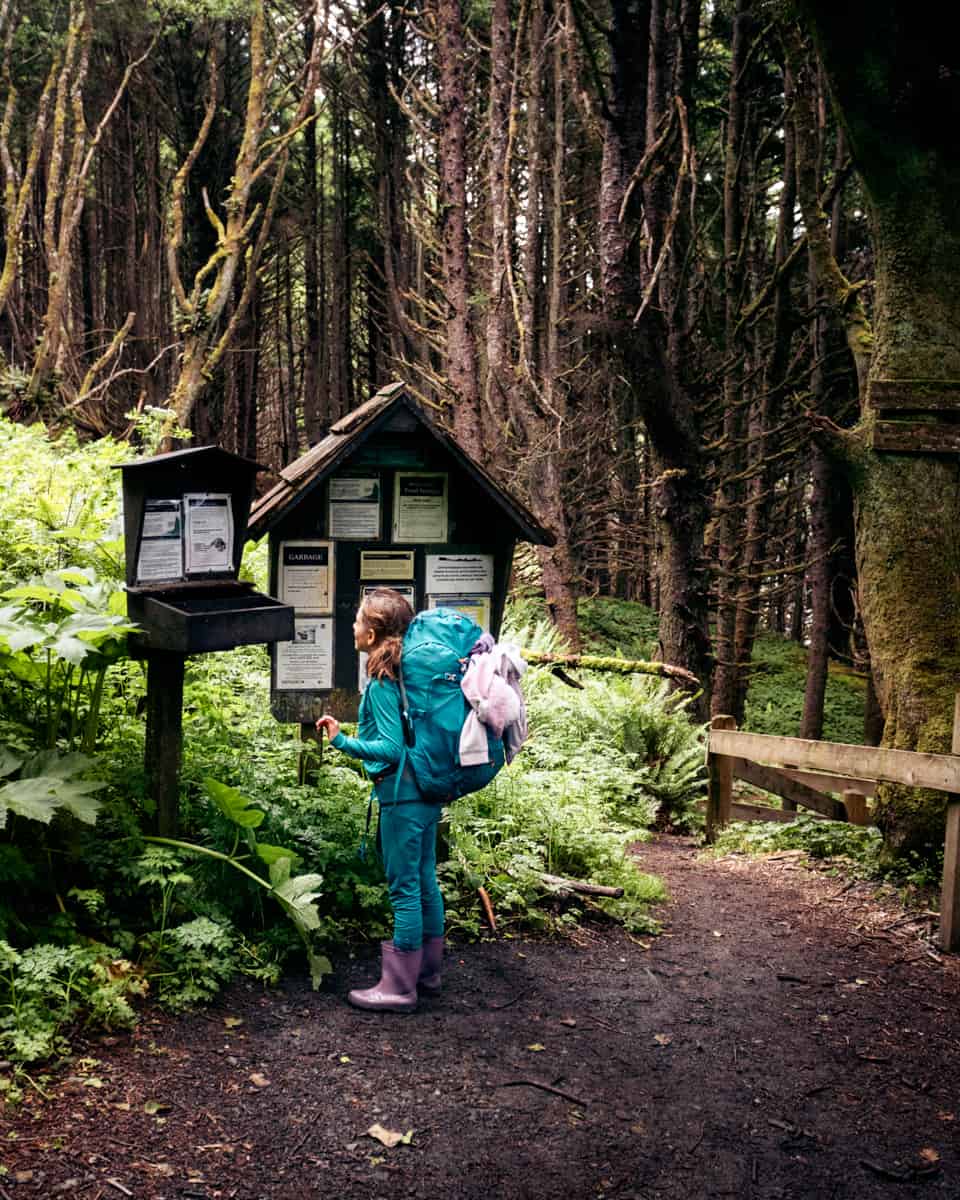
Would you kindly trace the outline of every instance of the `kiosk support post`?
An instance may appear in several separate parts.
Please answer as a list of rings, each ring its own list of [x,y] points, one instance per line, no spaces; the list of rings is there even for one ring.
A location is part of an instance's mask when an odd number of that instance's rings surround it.
[[[148,793],[155,804],[155,821],[158,835],[176,837],[178,830],[180,769],[182,760],[182,706],[186,655],[166,651],[157,653],[147,653],[147,697],[145,759]]]
[[[302,746],[298,764],[298,781],[300,785],[312,786],[317,783],[319,776],[319,768],[323,760],[323,737],[322,730],[317,730],[314,724],[301,722],[300,726]]]

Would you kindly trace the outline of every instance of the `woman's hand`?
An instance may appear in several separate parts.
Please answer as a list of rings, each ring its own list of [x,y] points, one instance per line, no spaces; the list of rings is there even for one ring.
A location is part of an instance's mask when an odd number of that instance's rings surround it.
[[[331,741],[336,738],[340,731],[340,725],[336,718],[328,714],[324,714],[316,721],[316,729],[320,732],[326,731],[329,740]]]

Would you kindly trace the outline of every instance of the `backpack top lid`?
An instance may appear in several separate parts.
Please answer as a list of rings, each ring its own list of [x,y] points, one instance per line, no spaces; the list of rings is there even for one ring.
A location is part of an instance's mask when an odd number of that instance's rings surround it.
[[[481,638],[483,631],[477,623],[456,609],[439,607],[419,612],[413,619],[404,636],[402,650],[402,668],[405,674],[418,656],[422,646],[431,645],[436,653],[445,648],[458,659],[466,658],[477,641]]]

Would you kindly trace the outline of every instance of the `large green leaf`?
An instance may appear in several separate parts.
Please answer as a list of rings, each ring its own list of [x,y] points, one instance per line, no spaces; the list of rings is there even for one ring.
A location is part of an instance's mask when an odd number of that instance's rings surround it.
[[[44,631],[33,626],[24,625],[5,634],[5,639],[11,652],[16,653],[26,649],[44,643],[47,635]]]
[[[65,808],[78,819],[88,824],[95,824],[101,803],[91,794],[107,786],[101,781],[68,780],[55,776],[45,776],[41,775],[10,782],[0,786],[0,805],[24,818],[49,823],[58,808]]]
[[[54,654],[58,657],[75,665],[80,665],[91,652],[91,646],[78,638],[62,634],[55,641],[51,647]]]
[[[19,768],[23,763],[23,759],[17,755],[7,747],[0,746],[0,777],[5,777],[11,774]]]
[[[91,640],[105,637],[114,637],[138,628],[135,624],[120,615],[102,611],[84,610],[67,616],[61,626],[61,632]]]
[[[288,858],[291,862],[291,868],[294,869],[302,864],[302,858],[289,848],[273,845],[258,841],[255,846],[256,853],[268,867],[282,858]]]
[[[56,794],[56,788],[64,782],[51,777],[40,776],[11,782],[0,787],[0,804],[23,818],[49,823],[60,804]]]
[[[310,969],[312,985],[315,990],[319,989],[324,976],[332,973],[333,968],[330,960],[326,955],[318,954],[308,944],[307,949],[307,955]]]
[[[90,825],[95,825],[101,802],[91,794],[108,786],[102,781],[71,780],[60,783],[57,788],[56,795],[60,806],[70,812],[77,820]]]
[[[24,818],[49,823],[58,808],[65,809],[82,822],[93,825],[96,821],[100,803],[92,794],[107,786],[103,781],[85,780],[77,777],[90,768],[91,760],[86,756],[77,752],[61,755],[52,749],[36,755],[22,764],[22,779],[0,785],[0,829],[4,824],[7,810]]]
[[[252,802],[235,788],[226,785],[208,776],[203,781],[204,788],[225,817],[241,828],[250,829],[258,827],[266,817],[262,810],[251,807]]]
[[[48,776],[65,780],[81,774],[93,765],[93,760],[88,756],[78,751],[62,754],[54,749],[42,751],[31,757],[24,765],[23,777]]]
[[[83,586],[88,586],[94,584],[96,580],[96,573],[92,567],[74,567],[63,568],[59,570],[45,573],[44,580],[52,586],[56,586],[58,582]]]
[[[39,582],[33,582],[16,586],[5,590],[2,594],[7,598],[33,601],[41,604],[54,605],[60,604],[64,593],[64,588],[55,588]]]
[[[18,630],[23,622],[24,610],[20,605],[0,606],[0,637],[7,637],[9,633]]]
[[[314,873],[291,877],[291,860],[284,856],[270,865],[270,876],[274,894],[297,926],[303,931],[313,930],[319,928],[319,917],[315,903],[321,893],[322,876]]]

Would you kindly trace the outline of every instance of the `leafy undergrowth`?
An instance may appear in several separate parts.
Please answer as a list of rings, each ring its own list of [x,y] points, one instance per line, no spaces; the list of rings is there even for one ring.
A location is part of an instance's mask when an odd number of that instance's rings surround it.
[[[735,852],[753,854],[763,854],[801,849],[811,858],[843,861],[857,874],[866,877],[878,873],[881,836],[876,828],[816,818],[800,813],[795,821],[785,822],[775,821],[733,822],[718,833],[716,841],[708,853],[719,855]]]
[[[6,770],[24,780],[3,785],[12,813],[0,844],[0,1056],[15,1065],[6,1078],[7,1095],[15,1097],[29,1063],[66,1051],[76,1026],[120,1027],[135,1020],[135,1002],[144,995],[173,1010],[209,1000],[237,974],[275,983],[288,962],[302,963],[305,942],[314,979],[330,968],[324,955],[345,945],[389,935],[390,909],[382,870],[374,854],[359,857],[369,788],[356,764],[328,749],[310,784],[299,783],[300,730],[278,724],[270,714],[268,657],[261,646],[189,660],[184,697],[184,745],[179,838],[163,844],[148,835],[153,819],[143,773],[143,668],[117,652],[75,721],[53,693],[51,739],[60,748],[71,728],[90,735],[88,758],[72,757],[84,778],[59,783],[43,809],[28,810],[30,713],[47,701],[21,682],[22,719],[8,707],[3,739],[23,752],[3,759]],[[695,830],[703,788],[702,733],[659,680],[582,676],[583,690],[570,689],[544,669],[526,676],[532,734],[520,757],[486,791],[453,807],[449,855],[441,873],[453,935],[467,938],[481,932],[477,887],[487,888],[502,928],[560,933],[593,912],[643,932],[654,928],[649,908],[664,896],[659,881],[637,872],[625,852],[658,819]],[[623,897],[592,900],[558,894],[543,873],[623,887]],[[557,648],[550,623],[518,621],[512,636],[534,649]],[[62,603],[48,570],[45,595],[20,598],[41,614]],[[245,560],[244,572],[262,571],[262,546]],[[68,783],[87,797],[81,822]]]
[[[330,750],[302,783],[299,728],[279,725],[270,714],[268,657],[261,646],[192,658],[187,666],[179,837],[165,841],[150,836],[154,820],[143,768],[145,670],[127,657],[115,474],[104,465],[131,457],[126,446],[52,444],[40,430],[10,429],[0,420],[0,443],[16,467],[0,500],[0,701],[0,1058],[22,1065],[61,1050],[77,1024],[123,1025],[134,1019],[134,1001],[144,993],[173,1010],[209,999],[237,973],[274,983],[288,962],[308,961],[315,981],[330,967],[324,955],[345,945],[389,934],[390,910],[382,869],[374,855],[360,856],[369,787],[356,764]],[[483,792],[456,804],[450,814],[450,850],[441,872],[452,932],[466,938],[481,931],[477,888],[486,888],[502,928],[563,932],[593,911],[640,932],[652,929],[651,906],[663,897],[659,881],[637,872],[625,851],[656,825],[697,831],[704,785],[703,731],[690,720],[684,700],[658,679],[579,673],[579,690],[540,668],[525,676],[532,736],[516,761]],[[580,604],[587,648],[644,659],[655,656],[656,617],[638,604],[590,599]],[[540,603],[515,602],[503,635],[532,650],[563,650]],[[624,888],[622,897],[595,900],[559,895],[544,874]],[[246,554],[241,573],[262,581],[267,548],[261,544]]]
[[[747,731],[778,736],[799,736],[807,672],[806,649],[801,645],[775,633],[760,633],[755,642],[743,727]],[[602,654],[618,654],[628,658],[655,659],[658,655],[658,615],[651,609],[639,603],[603,597],[590,597],[578,601],[578,615],[585,651]],[[862,743],[867,682],[864,676],[837,662],[830,661],[825,693],[823,740],[856,744]],[[540,600],[526,601],[531,614],[542,610]]]
[[[743,728],[756,733],[781,736],[799,737],[806,681],[806,652],[802,646],[774,634],[764,634],[757,638],[753,655],[753,668],[746,701]],[[856,744],[862,743],[867,679],[836,663],[829,665],[824,704],[823,740]]]
[[[936,903],[943,870],[943,851],[931,861],[914,856],[890,862],[882,855],[883,844],[881,832],[874,827],[822,819],[801,813],[791,822],[733,822],[719,833],[715,842],[705,853],[714,857],[734,853],[754,855],[776,854],[786,851],[802,851],[807,858],[849,879],[867,881],[895,888],[902,902],[910,907],[929,908]]]

